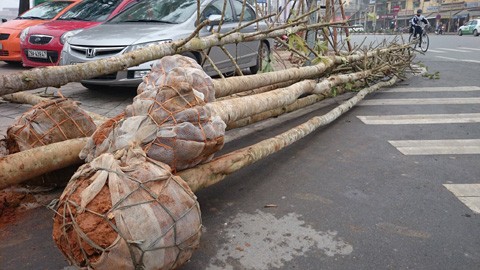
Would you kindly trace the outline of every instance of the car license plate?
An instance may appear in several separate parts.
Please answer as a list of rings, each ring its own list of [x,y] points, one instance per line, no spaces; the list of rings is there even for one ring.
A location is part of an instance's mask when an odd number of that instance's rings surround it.
[[[47,51],[43,50],[28,50],[28,57],[34,58],[38,58],[47,59]]]

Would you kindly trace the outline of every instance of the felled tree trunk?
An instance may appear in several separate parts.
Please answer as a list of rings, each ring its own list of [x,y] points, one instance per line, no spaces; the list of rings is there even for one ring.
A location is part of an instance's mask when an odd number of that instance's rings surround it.
[[[69,140],[42,147],[38,147],[30,150],[10,155],[0,160],[0,188],[20,183],[30,178],[80,162],[78,155],[86,142],[86,138],[79,140]],[[304,81],[287,88],[277,90],[257,95],[210,103],[206,104],[212,109],[213,114],[221,117],[227,124],[234,121],[247,117],[252,114],[256,114],[292,103],[303,93],[319,91],[320,92],[324,90],[321,88],[316,89],[317,85],[314,81]],[[343,78],[330,80],[326,85],[331,85],[332,82],[344,83],[349,80],[360,79],[369,72],[361,72],[356,74],[340,75]],[[21,171],[17,168],[23,168]]]
[[[207,163],[199,165],[193,168],[176,173],[185,180],[192,190],[194,192],[214,184],[220,181],[230,174],[244,167],[262,159],[272,154],[301,139],[320,127],[330,123],[349,110],[360,101],[368,94],[382,87],[393,85],[397,81],[397,77],[395,77],[386,82],[381,82],[362,90],[355,96],[323,116],[317,116],[300,125],[272,138],[267,139],[251,146],[232,152],[217,158]]]
[[[325,57],[322,62],[316,65],[297,68],[292,68],[276,71],[273,73],[264,73],[251,76],[242,76],[232,77],[224,79],[214,80],[215,94],[216,98],[227,96],[241,92],[289,81],[296,82],[306,79],[319,78],[328,70],[334,68],[336,65],[353,63],[359,61],[366,61],[372,58],[380,57],[382,55],[394,52],[400,52],[405,49],[405,46],[392,46],[388,48],[369,51],[363,54],[356,54],[343,57],[337,56]]]
[[[323,27],[345,23],[345,21],[330,23],[322,23],[309,25],[290,27],[271,31],[251,33],[245,33],[235,32],[223,37],[218,34],[213,34],[206,37],[198,38],[192,36],[186,39],[177,41],[150,46],[115,57],[73,65],[61,66],[54,66],[42,68],[37,68],[22,72],[5,75],[0,76],[0,96],[16,92],[48,86],[54,86],[58,87],[65,84],[112,73],[169,55],[185,52],[205,50],[212,47],[227,44],[261,40],[309,29],[318,29]]]
[[[70,165],[78,164],[82,162],[78,156],[79,153],[84,146],[88,138],[80,138],[52,144],[24,151],[9,155],[0,159],[0,188],[4,188],[8,186],[20,183],[31,178],[39,176],[45,173],[64,168]]]
[[[227,124],[227,130],[243,127],[263,120],[279,116],[280,115],[295,111],[308,106],[314,104],[327,98],[342,94],[346,92],[345,86],[340,86],[335,93],[329,89],[321,93],[314,94],[306,96],[307,97],[300,98],[293,103],[267,111],[244,118]],[[364,86],[364,82],[358,81],[353,84],[353,89],[358,89]]]
[[[44,98],[39,96],[24,92],[17,92],[19,93],[8,94],[1,97],[5,100],[17,103],[21,103],[25,104],[36,105],[41,102],[49,100],[48,98]],[[97,126],[102,123],[109,119],[109,118],[106,117],[92,112],[86,111],[86,113],[90,116]]]
[[[349,74],[332,76],[317,84],[312,80],[305,80],[288,87],[267,92],[255,95],[209,103],[206,106],[212,110],[213,114],[220,117],[224,122],[228,124],[243,118],[294,103],[301,95],[312,93],[316,94],[327,93],[330,91],[331,87],[353,81],[368,78],[372,73],[372,71],[365,71]]]
[[[280,89],[256,95],[210,103],[208,105],[216,115],[220,116],[227,124],[254,115],[267,111],[279,108],[294,103],[302,94],[309,93],[321,93],[336,85],[363,79],[373,74],[373,76],[384,76],[384,74],[399,72],[410,65],[410,58],[400,54],[397,58],[405,57],[405,61],[394,60],[385,60],[382,62],[392,62],[395,66],[389,66],[385,64],[382,72],[378,66],[374,70],[334,76],[323,80],[317,85],[314,80],[301,82],[284,89]],[[27,153],[23,152],[0,160],[0,189],[9,185],[21,183],[29,178],[73,164],[78,161],[77,155],[85,144],[85,141],[72,141],[71,140],[55,144],[55,146],[40,147],[33,149]],[[381,55],[377,55],[376,62],[381,63]],[[24,168],[21,173],[17,168]],[[274,77],[275,73],[270,74]],[[24,167],[27,163],[28,167]],[[364,55],[361,57],[368,57]]]

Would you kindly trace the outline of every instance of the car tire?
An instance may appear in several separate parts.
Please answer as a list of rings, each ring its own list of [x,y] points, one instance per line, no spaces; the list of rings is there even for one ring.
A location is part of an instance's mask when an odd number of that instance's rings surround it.
[[[12,61],[3,61],[9,65],[16,66],[21,66],[22,64],[22,62]]]
[[[461,36],[463,35],[461,30],[458,30],[458,35]]]
[[[479,34],[477,30],[475,29],[473,32],[474,37],[475,36],[478,36]]]
[[[194,59],[200,66],[201,64],[199,58],[192,52],[185,52],[180,54],[183,56],[188,57]]]
[[[108,86],[92,84],[88,83],[85,83],[81,82],[81,85],[90,90],[96,91],[108,89],[110,88]]]
[[[261,70],[263,63],[264,59],[265,59],[264,55],[267,55],[268,60],[266,61],[271,61],[270,56],[270,47],[267,43],[267,42],[262,41],[260,44],[260,46],[257,55],[257,64],[254,66],[250,67],[250,70],[251,74],[255,74],[259,72]]]

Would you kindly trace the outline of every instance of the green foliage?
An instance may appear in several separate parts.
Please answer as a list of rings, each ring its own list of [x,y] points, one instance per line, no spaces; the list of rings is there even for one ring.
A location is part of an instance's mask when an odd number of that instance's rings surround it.
[[[289,34],[288,41],[288,46],[290,50],[293,50],[294,49],[299,51],[305,54],[305,55],[308,54],[309,50],[308,51],[307,45],[304,39],[295,33],[291,33],[293,34]]]
[[[314,47],[314,51],[318,53],[316,54],[323,55],[328,51],[328,43],[326,41],[322,41],[318,40],[315,45]]]
[[[272,59],[272,54],[269,55],[269,56],[264,59],[264,61],[262,61],[261,73],[273,72],[274,70],[271,59]]]
[[[348,82],[348,83],[345,84],[345,89],[348,91],[352,91],[353,89],[354,84],[353,86],[353,84]]]
[[[427,73],[426,73],[421,76],[426,77],[430,79],[440,79],[440,75],[439,71],[434,72],[433,74]]]
[[[338,93],[337,90],[337,88],[336,87],[332,87],[331,90],[331,95],[332,97],[336,97]]]

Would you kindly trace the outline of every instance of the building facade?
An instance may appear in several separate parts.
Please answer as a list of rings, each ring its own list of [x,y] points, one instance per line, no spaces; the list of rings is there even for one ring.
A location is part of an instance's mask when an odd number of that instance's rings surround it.
[[[480,18],[480,0],[387,0],[368,0],[367,8],[368,12],[366,17],[364,23],[370,31],[375,30],[379,30],[404,28],[409,26],[409,22],[415,13],[417,9],[423,9],[423,15],[429,20],[431,25],[436,27],[442,24],[447,32],[456,32],[459,27],[472,18]],[[362,1],[362,8],[365,9],[365,3]]]

